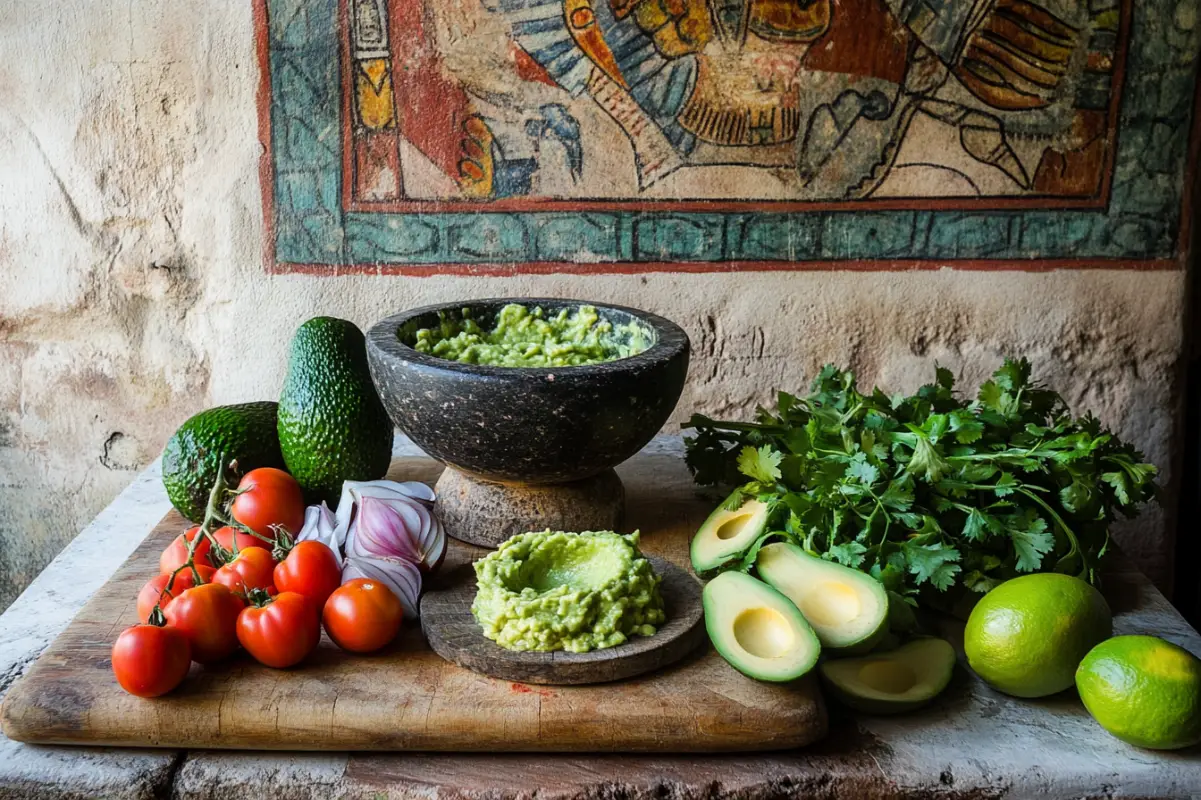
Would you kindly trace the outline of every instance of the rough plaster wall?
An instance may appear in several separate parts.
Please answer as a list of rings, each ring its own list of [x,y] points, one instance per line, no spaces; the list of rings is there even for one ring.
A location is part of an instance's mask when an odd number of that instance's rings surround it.
[[[688,329],[695,345],[692,379],[677,413],[741,414],[772,398],[775,388],[800,388],[825,361],[851,364],[866,381],[909,391],[929,378],[934,359],[979,382],[1007,352],[1031,357],[1039,377],[1062,389],[1075,408],[1090,408],[1167,470],[1172,464],[1184,280],[1182,273],[786,273],[569,277],[525,276],[508,279],[267,276],[263,269],[255,105],[256,74],[249,3],[182,4],[171,0],[87,1],[48,7],[33,0],[7,0],[0,13],[0,237],[0,608],[140,469],[155,458],[176,424],[210,404],[274,397],[283,378],[285,345],[297,324],[318,313],[344,316],[364,325],[403,307],[457,297],[528,294],[574,296],[639,305],[675,319]],[[1157,508],[1118,536],[1161,586],[1168,582],[1170,555],[1163,513]]]

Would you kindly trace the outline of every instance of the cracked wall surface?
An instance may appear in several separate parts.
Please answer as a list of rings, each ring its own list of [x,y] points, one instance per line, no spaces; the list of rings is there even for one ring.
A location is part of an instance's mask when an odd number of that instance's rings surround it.
[[[849,363],[866,380],[897,390],[912,390],[931,376],[934,360],[964,373],[964,383],[979,382],[1007,354],[1027,355],[1038,377],[1061,389],[1076,410],[1090,409],[1145,451],[1170,480],[1163,507],[1172,508],[1184,288],[1183,272],[834,272],[670,274],[581,276],[527,275],[508,278],[269,275],[265,273],[255,95],[258,82],[250,4],[182,4],[165,0],[85,1],[48,8],[31,0],[9,0],[0,17],[0,200],[0,608],[157,453],[177,424],[207,405],[275,397],[282,380],[287,342],[298,323],[315,314],[342,315],[364,326],[403,307],[457,298],[522,294],[572,296],[639,306],[668,316],[687,328],[696,348],[690,380],[675,421],[696,410],[723,415],[745,414],[783,389],[802,388],[823,362]],[[1172,526],[1159,507],[1118,531],[1121,543],[1161,586],[1167,587]]]

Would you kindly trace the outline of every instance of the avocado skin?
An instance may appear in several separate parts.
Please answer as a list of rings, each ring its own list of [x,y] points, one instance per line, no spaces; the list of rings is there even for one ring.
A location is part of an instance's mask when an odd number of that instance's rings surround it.
[[[383,477],[391,462],[393,427],[370,376],[363,332],[350,321],[318,316],[305,322],[298,330],[292,342],[288,368],[279,403],[278,420],[279,440],[286,468],[300,484],[310,502],[324,501],[335,508],[345,480],[373,480]]]
[[[197,523],[202,523],[212,487],[222,466],[222,454],[226,463],[236,459],[241,473],[261,467],[284,467],[277,430],[277,402],[260,401],[211,408],[195,415],[184,422],[168,441],[161,459],[163,483],[172,504],[185,518]]]

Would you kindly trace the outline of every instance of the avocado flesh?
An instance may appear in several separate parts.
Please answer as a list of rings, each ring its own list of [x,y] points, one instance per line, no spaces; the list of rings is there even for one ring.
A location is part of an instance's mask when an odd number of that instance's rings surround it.
[[[866,713],[891,714],[906,712],[924,706],[945,689],[951,679],[956,657],[950,644],[939,638],[923,638],[912,641],[886,653],[877,653],[867,656],[825,661],[820,667],[820,672],[830,692],[847,706]]]
[[[748,499],[735,512],[718,507],[705,521],[695,535],[691,544],[691,559],[694,570],[699,574],[709,573],[719,568],[750,548],[765,531],[769,514],[769,506],[757,500]]]
[[[373,383],[368,368],[364,334],[352,322],[328,317],[316,317],[302,324],[293,339],[286,378],[281,393],[278,415],[279,442],[287,468],[313,504],[323,500],[335,508],[345,480],[372,480],[382,478],[390,465],[394,429]]]
[[[284,468],[277,430],[277,404],[271,400],[216,407],[200,412],[185,421],[167,442],[161,460],[163,485],[172,504],[185,518],[197,523],[202,522],[213,485],[224,464],[236,460],[241,474],[262,467]]]
[[[810,555],[795,545],[781,542],[767,545],[759,551],[756,566],[759,576],[791,600],[800,610],[814,630],[825,648],[854,653],[867,652],[888,629],[889,602],[886,591],[881,583],[865,573]]]
[[[820,654],[820,644],[812,629],[790,601],[771,587],[744,573],[731,571],[718,575],[705,586],[703,595],[706,629],[715,648],[731,666],[749,677],[763,681],[784,682],[800,678],[813,668]]]

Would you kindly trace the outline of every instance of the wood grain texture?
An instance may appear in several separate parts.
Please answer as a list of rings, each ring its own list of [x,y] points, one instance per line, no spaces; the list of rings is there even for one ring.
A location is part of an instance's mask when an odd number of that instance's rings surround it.
[[[705,638],[700,583],[686,570],[658,557],[648,556],[656,573],[664,577],[660,587],[668,620],[652,637],[635,636],[620,646],[584,653],[557,652],[516,652],[504,649],[485,637],[471,610],[476,593],[476,580],[469,564],[453,571],[452,582],[448,588],[426,592],[421,601],[421,626],[432,649],[446,660],[473,671],[495,678],[544,685],[578,685],[603,683],[622,680],[673,664],[692,652]]]
[[[112,677],[109,658],[112,642],[124,627],[135,622],[136,591],[156,573],[160,550],[186,526],[172,511],[5,697],[0,718],[6,736],[35,743],[242,749],[319,750],[631,752],[693,752],[787,749],[811,743],[826,733],[826,712],[812,678],[787,686],[758,683],[731,669],[709,646],[673,666],[620,683],[591,686],[539,687],[482,676],[446,662],[429,648],[417,626],[411,626],[387,649],[370,657],[345,654],[324,638],[318,650],[300,667],[282,671],[263,667],[242,654],[215,668],[194,667],[187,681],[172,694],[152,701],[125,694]],[[689,538],[711,505],[697,500],[681,460],[668,456],[640,456],[618,469],[628,492],[628,521],[643,530],[643,551],[685,564]],[[394,462],[390,477],[434,482],[440,467],[427,459],[402,459]],[[443,573],[447,576],[487,551],[452,541]]]

